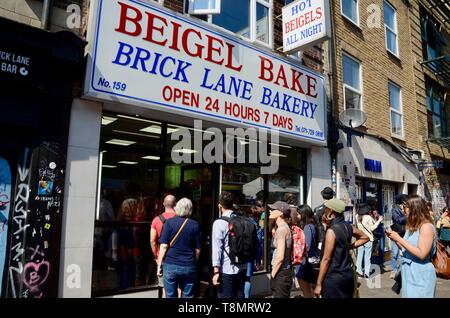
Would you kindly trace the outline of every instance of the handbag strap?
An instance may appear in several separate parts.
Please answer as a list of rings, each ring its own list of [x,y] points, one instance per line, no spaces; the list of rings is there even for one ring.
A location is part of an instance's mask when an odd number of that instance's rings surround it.
[[[188,218],[187,217],[179,229],[174,237],[171,241],[169,245],[169,247],[172,247],[174,243],[183,229],[187,223],[188,222]]]

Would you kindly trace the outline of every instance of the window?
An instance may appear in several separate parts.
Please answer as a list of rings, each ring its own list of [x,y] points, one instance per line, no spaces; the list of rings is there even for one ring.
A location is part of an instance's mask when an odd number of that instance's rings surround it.
[[[349,56],[344,54],[343,57],[343,73],[344,103],[345,109],[362,109],[362,103],[361,80],[361,70],[360,63],[354,59]]]
[[[422,6],[420,9],[421,26],[422,42],[422,51],[424,60],[430,60],[438,57],[442,55],[446,44],[446,41],[443,35],[440,31],[440,24],[432,17],[428,13]]]
[[[189,8],[188,13],[191,14],[218,14],[220,13],[221,5],[221,0],[189,0]]]
[[[384,17],[385,29],[386,43],[386,47],[388,51],[398,57],[398,39],[397,30],[396,11],[389,3],[385,1],[384,4]]]
[[[351,21],[358,26],[359,26],[359,15],[358,0],[341,0],[341,11],[342,15]]]
[[[396,85],[392,83],[389,83],[389,100],[391,120],[391,133],[396,136],[403,137],[403,118],[401,100],[401,88]]]
[[[272,0],[243,0],[239,1],[231,0],[222,0],[220,14],[212,15],[210,20],[213,24],[217,25],[253,41],[259,42],[268,46],[272,46]]]
[[[446,121],[445,102],[445,95],[444,88],[434,81],[426,77],[426,101],[428,112],[428,135],[432,138],[436,138],[447,137],[448,133]]]

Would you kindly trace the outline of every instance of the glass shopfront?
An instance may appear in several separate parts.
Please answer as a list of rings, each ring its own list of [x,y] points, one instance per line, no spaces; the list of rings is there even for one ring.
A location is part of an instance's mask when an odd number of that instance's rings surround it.
[[[201,224],[202,250],[199,262],[199,280],[197,296],[206,297],[211,296],[212,288],[207,288],[211,275],[210,237],[213,221],[218,217],[217,202],[220,191],[229,191],[235,195],[235,202],[241,213],[248,213],[252,206],[257,205],[262,207],[258,220],[265,232],[261,263],[257,270],[262,273],[269,271],[270,261],[266,205],[282,199],[289,193],[299,205],[304,202],[306,167],[305,150],[281,144],[279,150],[280,168],[278,173],[273,175],[262,175],[258,164],[175,164],[172,159],[172,152],[180,152],[194,156],[197,150],[184,148],[178,150],[177,141],[171,140],[171,135],[182,126],[126,115],[105,112],[102,117],[99,172],[98,198],[95,225],[93,259],[92,292],[93,296],[108,295],[140,291],[144,289],[156,288],[156,264],[149,243],[151,220],[163,211],[162,200],[166,194],[173,194],[178,199],[186,197],[192,200],[194,208],[192,217]],[[246,141],[242,144],[247,144],[252,141]]]

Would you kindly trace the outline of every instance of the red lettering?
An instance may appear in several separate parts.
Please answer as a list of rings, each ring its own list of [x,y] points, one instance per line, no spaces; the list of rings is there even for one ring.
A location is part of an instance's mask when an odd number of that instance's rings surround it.
[[[136,36],[140,35],[142,31],[142,27],[139,23],[142,19],[142,13],[137,9],[121,2],[117,2],[121,6],[120,15],[119,27],[114,30],[131,36]],[[128,21],[132,22],[135,26],[135,30],[133,31],[127,31],[126,27],[127,21]],[[134,18],[129,16],[128,15],[129,9],[135,12],[136,16]]]
[[[143,38],[143,40],[163,46],[165,46],[167,42],[167,39],[166,39],[162,41],[158,41],[153,38],[153,31],[155,30],[159,32],[162,36],[164,33],[164,26],[157,27],[155,24],[155,20],[158,20],[162,22],[166,27],[168,26],[167,21],[165,18],[160,17],[148,12],[145,13],[148,17],[147,33],[146,37]]]
[[[197,43],[193,45],[198,49],[194,52],[189,51],[189,47],[188,38],[191,33],[195,33],[200,40],[202,39],[201,34],[200,32],[190,28],[186,30],[185,30],[182,37],[182,45],[185,52],[189,55],[193,57],[197,57],[201,58],[204,46],[203,46]]]
[[[208,50],[207,55],[205,59],[207,61],[209,61],[219,65],[222,65],[224,60],[223,58],[219,60],[214,60],[213,58],[213,54],[214,52],[218,53],[219,58],[221,55],[221,49],[224,45],[223,41],[209,35],[205,35],[208,39],[208,46],[207,44]],[[214,47],[214,43],[219,43],[221,47]]]
[[[173,29],[172,43],[170,47],[169,45],[169,48],[174,50],[179,51],[178,44],[179,28],[180,30],[181,25],[177,23],[172,21]]]
[[[318,7],[317,9],[316,7],[316,18],[319,19],[321,18],[323,14],[322,11],[322,7]]]
[[[273,62],[268,59],[264,57],[260,56],[259,57],[261,61],[260,66],[260,74],[258,78],[263,80],[271,82],[272,81],[274,76],[272,72],[273,66]],[[269,78],[265,76],[266,72],[267,70],[269,74]]]
[[[237,71],[240,72],[243,66],[244,65],[234,66],[233,63],[233,50],[235,46],[229,43],[226,43],[228,49],[227,56],[227,64],[224,66],[226,67]]]
[[[302,94],[304,94],[304,91],[302,87],[300,81],[300,77],[304,74],[300,72],[293,69],[291,69],[292,75],[292,81],[291,90],[297,91]],[[298,86],[298,90],[297,89]]]
[[[277,75],[277,77],[274,83],[278,85],[280,85],[279,81],[282,80],[283,82],[282,86],[286,88],[290,88],[289,87],[287,83],[286,75],[284,69],[284,68],[281,64],[279,71]]]
[[[307,75],[307,95],[311,97],[316,98],[318,94],[317,95],[316,87],[317,81],[316,79],[312,77]],[[314,96],[311,89],[313,89],[315,94]],[[313,81],[314,83],[314,84],[312,83]]]

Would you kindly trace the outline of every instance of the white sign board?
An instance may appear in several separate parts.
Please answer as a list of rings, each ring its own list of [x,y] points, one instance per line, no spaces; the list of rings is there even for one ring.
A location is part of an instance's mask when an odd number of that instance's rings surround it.
[[[282,9],[283,37],[283,48],[285,53],[291,53],[319,43],[328,39],[331,35],[329,0],[299,0],[291,3]]]
[[[325,80],[323,76],[250,44],[224,32],[218,31],[211,25],[195,21],[157,6],[133,0],[99,0],[93,12],[94,17],[90,53],[84,95],[98,99],[136,105],[148,108],[233,125],[279,129],[281,135],[310,142],[316,144],[325,145],[326,105]]]

